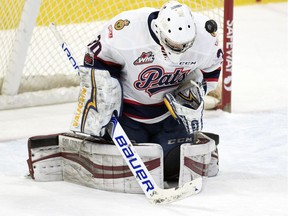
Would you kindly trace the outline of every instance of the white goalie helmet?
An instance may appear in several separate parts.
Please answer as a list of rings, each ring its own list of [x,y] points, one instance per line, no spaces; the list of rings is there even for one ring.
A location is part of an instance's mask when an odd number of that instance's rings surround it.
[[[189,7],[176,1],[170,1],[163,5],[159,12],[158,16],[152,24],[152,28],[158,39],[159,39],[160,43],[164,48],[168,56],[169,60],[175,63],[179,62],[182,54],[193,45],[194,41],[196,37],[196,27],[191,10],[190,11]]]

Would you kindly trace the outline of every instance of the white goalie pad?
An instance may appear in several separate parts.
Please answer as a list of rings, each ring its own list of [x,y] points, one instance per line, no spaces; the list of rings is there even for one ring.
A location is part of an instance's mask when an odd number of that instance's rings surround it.
[[[117,116],[121,113],[122,95],[122,89],[120,84],[118,80],[111,77],[108,71],[104,70],[99,70],[91,68],[83,67],[79,67],[80,75],[80,90],[77,107],[75,112],[73,118],[70,128],[71,131],[83,133],[90,135],[97,136],[103,136],[105,132],[105,127],[109,122],[113,113]]]
[[[28,142],[28,150],[29,154],[28,163],[30,175],[35,181],[66,181],[98,189],[118,192],[133,193],[144,193],[141,188],[114,144],[101,138],[96,138],[69,133],[44,136],[31,137]],[[199,177],[209,177],[216,176],[219,170],[218,161],[218,154],[216,146],[219,142],[219,137],[217,138],[208,133],[198,133],[196,144],[187,143],[180,146],[180,168],[178,185],[181,187],[186,183]],[[163,151],[161,146],[157,144],[148,143],[146,144],[135,144],[134,147],[143,161],[155,182],[160,188],[164,188],[164,178]],[[132,161],[132,165],[137,167],[136,163]]]
[[[27,161],[29,169],[30,176],[38,181],[58,181],[63,180],[63,162],[58,144],[58,134],[55,135],[31,137],[28,141],[28,154],[29,158]]]
[[[59,136],[59,145],[63,159],[63,180],[77,183],[98,189],[121,192],[132,193],[144,193],[120,154],[118,148],[113,144],[98,144],[88,141],[84,141],[81,139],[64,136]],[[135,145],[135,148],[141,158],[158,185],[163,186],[163,159],[161,146],[157,144],[146,144],[142,143],[142,144]],[[137,163],[132,165],[137,166]]]
[[[98,143],[104,141],[99,139],[95,140],[81,137],[69,134],[58,135],[58,146],[52,145],[55,151],[51,152],[46,150],[53,148],[50,146],[46,146],[35,148],[30,148],[30,152],[28,162],[31,176],[37,181],[57,181],[62,180],[98,189],[112,191],[130,193],[144,193],[135,178],[130,171],[115,145],[110,143]],[[160,187],[164,188],[163,175],[163,153],[161,145],[149,143],[145,144],[143,143],[134,146],[156,183]],[[46,169],[46,167],[54,167],[57,163],[57,175],[55,175],[55,169]],[[137,166],[137,164],[133,164],[133,166]]]
[[[179,186],[181,186],[190,181],[200,176],[205,177],[209,176],[209,166],[211,162],[211,158],[212,152],[214,152],[216,148],[216,145],[214,140],[202,133],[198,133],[197,141],[196,144],[183,144],[181,145],[180,156],[180,165],[179,182]]]

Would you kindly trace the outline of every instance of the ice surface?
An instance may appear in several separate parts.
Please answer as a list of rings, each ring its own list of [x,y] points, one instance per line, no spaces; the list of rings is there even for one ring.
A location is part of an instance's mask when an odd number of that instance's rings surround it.
[[[283,216],[288,214],[287,202],[288,198],[287,164],[288,134],[288,93],[287,89],[288,71],[288,3],[276,3],[237,7],[234,13],[234,45],[232,114],[219,111],[205,111],[204,130],[220,134],[219,152],[220,156],[220,174],[214,178],[209,178],[203,191],[199,194],[169,205],[155,206],[149,203],[144,195],[126,194],[107,192],[65,182],[35,182],[24,177],[29,172],[26,164],[27,154],[27,138],[31,136],[55,133],[68,131],[69,126],[75,104],[68,104],[12,110],[0,112],[0,215],[34,216],[63,216],[110,215],[129,216],[133,215],[144,216],[193,216]]]

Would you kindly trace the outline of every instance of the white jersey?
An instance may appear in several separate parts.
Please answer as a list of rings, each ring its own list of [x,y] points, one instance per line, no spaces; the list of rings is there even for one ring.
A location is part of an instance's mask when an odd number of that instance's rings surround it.
[[[142,8],[135,10],[127,11],[120,14],[115,17],[107,23],[99,35],[97,39],[88,45],[88,50],[84,60],[86,66],[109,70],[112,76],[117,77],[123,86],[123,114],[137,121],[148,123],[155,123],[160,121],[167,117],[169,113],[163,102],[163,98],[166,93],[175,90],[188,74],[192,72],[196,69],[201,69],[207,82],[207,90],[210,91],[216,87],[222,62],[222,51],[218,44],[217,38],[212,35],[205,30],[205,23],[208,18],[196,13],[194,14],[197,30],[197,35],[193,46],[186,51],[182,56],[178,64],[173,63],[168,60],[164,50],[160,46],[159,41],[151,28],[151,21],[156,18],[158,14],[158,10],[151,8]]]

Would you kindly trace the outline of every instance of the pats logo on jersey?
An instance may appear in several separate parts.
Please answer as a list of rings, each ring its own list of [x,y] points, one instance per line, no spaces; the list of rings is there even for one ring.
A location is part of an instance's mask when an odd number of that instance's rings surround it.
[[[153,95],[165,90],[177,87],[181,81],[185,78],[190,71],[190,69],[188,70],[184,70],[184,68],[175,68],[173,72],[166,72],[163,67],[162,67],[158,65],[153,65],[155,66],[150,66],[142,70],[140,74],[139,73],[138,78],[134,83],[134,88],[140,91],[145,91],[150,97]]]
[[[116,22],[114,25],[115,30],[122,30],[124,27],[129,25],[130,23],[130,21],[126,19],[124,20],[121,19],[117,21]]]
[[[139,65],[144,64],[151,63],[153,62],[155,57],[154,56],[152,52],[151,51],[149,52],[142,52],[141,56],[136,59],[133,64],[135,65]]]

